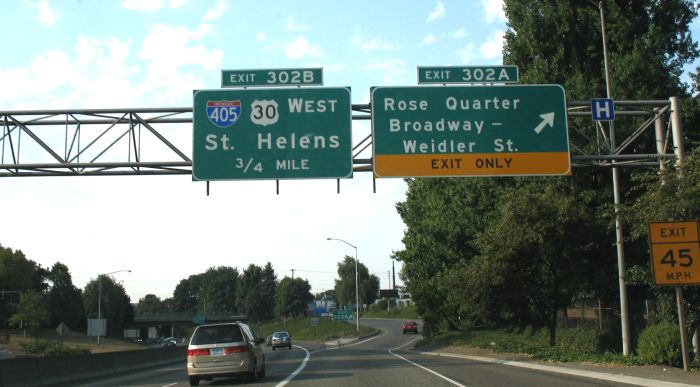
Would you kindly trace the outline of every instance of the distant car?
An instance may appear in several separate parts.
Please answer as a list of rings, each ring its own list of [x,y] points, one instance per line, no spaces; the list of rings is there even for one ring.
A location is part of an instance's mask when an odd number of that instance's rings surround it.
[[[267,346],[271,346],[272,344],[272,339],[273,335],[268,335],[266,339],[266,344]]]
[[[277,348],[283,347],[287,347],[288,349],[292,348],[291,336],[285,331],[281,331],[273,333],[271,346],[273,351]]]
[[[215,378],[242,375],[248,376],[251,381],[256,381],[258,377],[265,377],[265,358],[262,346],[264,339],[258,338],[249,326],[242,322],[200,325],[196,328],[190,340],[187,352],[187,372],[190,385],[195,386],[199,385],[200,380],[211,380]]]
[[[167,347],[176,346],[177,344],[177,340],[173,337],[165,337],[160,343],[161,347]]]
[[[408,332],[413,332],[411,333],[417,334],[418,332],[418,327],[416,322],[414,321],[405,321],[402,326],[403,333],[404,335]]]

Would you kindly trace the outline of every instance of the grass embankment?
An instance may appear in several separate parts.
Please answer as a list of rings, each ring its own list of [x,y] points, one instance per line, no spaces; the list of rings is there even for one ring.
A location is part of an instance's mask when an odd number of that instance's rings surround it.
[[[95,353],[121,351],[139,349],[143,349],[144,346],[124,340],[108,338],[102,338],[99,346],[95,337],[88,337],[84,333],[76,332],[70,332],[64,335],[62,349],[61,348],[61,337],[53,330],[44,330],[40,332],[38,341],[34,336],[28,335],[25,337],[21,331],[11,331],[9,343],[4,344],[4,336],[5,332],[2,332],[3,338],[1,347],[8,351],[12,352],[16,355],[33,355],[50,354],[51,352],[80,353],[88,352]]]
[[[565,362],[587,362],[605,364],[638,365],[646,364],[639,356],[633,355],[626,357],[620,353],[605,350],[606,345],[593,329],[577,328],[557,329],[556,344],[550,347],[547,330],[527,329],[523,332],[503,330],[476,330],[441,333],[430,338],[425,338],[419,342],[418,346],[433,344],[444,346],[464,346],[487,349],[497,353],[509,353],[526,355],[534,359]]]
[[[386,307],[379,307],[374,305],[369,308],[369,310],[360,317],[375,318],[407,319],[416,320],[420,318],[416,312],[415,306],[409,306],[400,308],[392,307],[387,311]]]
[[[277,331],[288,331],[294,340],[311,341],[332,339],[340,337],[346,337],[357,336],[355,321],[343,322],[339,321],[335,321],[318,318],[318,327],[311,327],[311,318],[298,318],[285,323],[279,322],[271,322],[255,326],[255,330],[260,337],[266,337]],[[376,329],[360,325],[360,335],[367,335],[376,331]]]

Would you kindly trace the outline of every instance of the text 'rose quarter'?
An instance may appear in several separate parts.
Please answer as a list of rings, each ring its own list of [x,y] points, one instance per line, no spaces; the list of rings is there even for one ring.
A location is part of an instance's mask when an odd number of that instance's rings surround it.
[[[510,85],[506,86],[448,86],[378,87],[373,90],[371,96],[374,162],[374,172],[377,177],[497,176],[538,175],[569,175],[571,168],[569,149],[565,94],[560,85]]]
[[[199,90],[194,93],[193,121],[193,180],[283,179],[330,178],[350,178],[352,173],[351,103],[349,89],[340,87],[316,87],[314,88],[236,89]]]

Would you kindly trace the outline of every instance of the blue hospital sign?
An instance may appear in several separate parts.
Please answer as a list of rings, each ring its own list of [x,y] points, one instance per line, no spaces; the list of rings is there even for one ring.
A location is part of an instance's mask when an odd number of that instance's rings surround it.
[[[614,103],[613,99],[601,98],[596,99],[591,99],[591,107],[592,117],[593,121],[615,121],[615,110]]]

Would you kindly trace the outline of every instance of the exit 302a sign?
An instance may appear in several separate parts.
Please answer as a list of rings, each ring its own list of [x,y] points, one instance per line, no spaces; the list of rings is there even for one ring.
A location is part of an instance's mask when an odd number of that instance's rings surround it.
[[[649,234],[651,245],[651,255],[655,284],[660,285],[700,285],[700,235],[698,227],[698,221],[679,221],[675,222],[657,222],[649,224]]]

